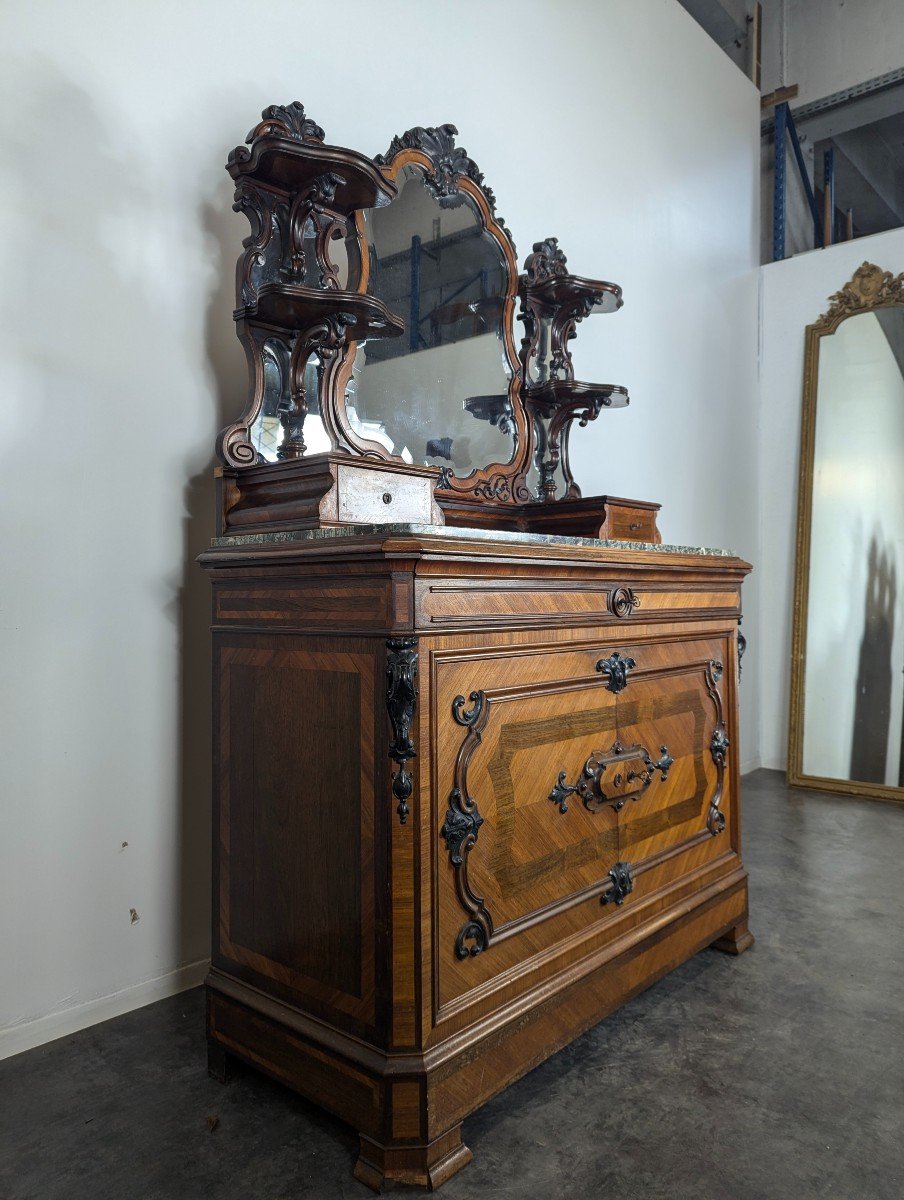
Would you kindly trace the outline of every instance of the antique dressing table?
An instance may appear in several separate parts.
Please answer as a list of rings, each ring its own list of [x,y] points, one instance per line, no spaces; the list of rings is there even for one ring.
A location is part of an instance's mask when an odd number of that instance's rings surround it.
[[[568,463],[569,431],[627,403],[625,388],[575,381],[569,347],[581,319],[621,306],[618,286],[572,275],[554,238],[536,244],[519,277],[514,248],[481,175],[448,127],[409,130],[375,160],[332,145],[297,104],[269,109],[227,165],[252,228],[238,265],[236,324],[251,366],[248,409],[219,438],[217,537],[201,559],[213,582],[215,735],[214,946],[208,989],[209,1069],[223,1079],[233,1056],[260,1068],[348,1121],[361,1135],[356,1177],[376,1189],[395,1181],[436,1187],[470,1160],[460,1124],[477,1106],[706,945],[737,953],[747,948],[747,876],[741,861],[737,741],[738,629],[741,583],[750,566],[726,552],[660,545],[655,503],[581,495]],[[525,333],[518,349],[512,327],[517,302]]]

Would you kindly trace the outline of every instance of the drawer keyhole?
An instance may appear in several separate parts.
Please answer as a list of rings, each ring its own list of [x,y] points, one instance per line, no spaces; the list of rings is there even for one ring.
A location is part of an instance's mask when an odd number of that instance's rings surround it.
[[[384,504],[390,504],[392,500],[392,495],[388,492],[384,492],[382,495],[382,500]]]

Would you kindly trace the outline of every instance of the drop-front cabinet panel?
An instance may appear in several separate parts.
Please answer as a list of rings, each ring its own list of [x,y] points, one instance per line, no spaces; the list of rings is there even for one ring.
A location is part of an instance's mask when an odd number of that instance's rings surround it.
[[[482,1102],[689,956],[711,943],[736,953],[749,945],[746,874],[740,860],[737,762],[737,625],[745,563],[731,557],[504,534],[398,531],[349,537],[259,537],[220,540],[203,560],[213,579],[217,759],[214,949],[208,996],[212,1068],[224,1072],[228,1054],[251,1062],[354,1124],[362,1138],[357,1177],[376,1187],[390,1180],[438,1185],[471,1157],[461,1140],[461,1121]]]
[[[565,649],[535,645],[500,655],[498,650],[430,652],[437,737],[433,826],[442,831],[447,812],[460,813],[463,804],[449,799],[456,788],[474,804],[481,819],[473,848],[461,855],[468,868],[463,903],[449,875],[460,887],[465,865],[456,866],[456,836],[436,838],[437,937],[436,1025],[459,1025],[468,1007],[503,990],[507,999],[537,984],[537,970],[555,969],[555,954],[569,961],[638,919],[663,889],[706,869],[730,849],[730,836],[717,836],[724,821],[709,815],[714,800],[724,818],[731,809],[723,777],[710,752],[711,738],[723,726],[723,661],[731,647],[727,638],[626,641],[601,634]],[[630,910],[608,898],[609,871],[627,860],[635,877]],[[615,655],[636,665],[627,671],[623,690],[615,694],[595,666]]]

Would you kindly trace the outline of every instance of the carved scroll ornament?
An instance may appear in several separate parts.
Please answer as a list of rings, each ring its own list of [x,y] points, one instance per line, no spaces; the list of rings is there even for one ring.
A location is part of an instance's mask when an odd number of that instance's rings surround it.
[[[464,198],[457,183],[462,178],[467,178],[479,187],[486,199],[491,215],[514,248],[512,237],[502,218],[496,214],[496,201],[494,193],[484,182],[484,175],[464,148],[456,143],[458,128],[450,122],[437,127],[413,127],[402,134],[394,136],[385,155],[375,155],[374,162],[379,166],[387,166],[396,155],[406,150],[416,150],[431,160],[432,169],[424,174],[427,186],[441,206],[454,207],[462,203]]]
[[[722,662],[711,660],[705,668],[705,677],[708,694],[713,701],[716,711],[716,725],[710,741],[710,753],[717,770],[717,778],[715,791],[709,805],[706,824],[710,833],[714,836],[724,831],[726,822],[725,814],[721,810],[720,805],[724,788],[724,776],[729,740],[724,722],[722,700],[717,686],[722,676],[723,670]]]
[[[446,843],[451,866],[454,870],[457,895],[469,918],[458,932],[455,944],[456,955],[461,959],[476,955],[486,949],[492,936],[493,924],[483,899],[470,888],[468,876],[468,860],[483,821],[475,801],[469,794],[467,784],[467,769],[474,751],[480,743],[489,715],[489,704],[484,691],[470,693],[471,708],[467,710],[465,696],[456,696],[452,705],[452,715],[457,724],[468,730],[456,758],[453,787],[445,820],[440,832]]]
[[[557,238],[551,237],[533,244],[532,252],[525,260],[526,285],[535,286],[555,277],[567,277],[567,257],[559,247]]]

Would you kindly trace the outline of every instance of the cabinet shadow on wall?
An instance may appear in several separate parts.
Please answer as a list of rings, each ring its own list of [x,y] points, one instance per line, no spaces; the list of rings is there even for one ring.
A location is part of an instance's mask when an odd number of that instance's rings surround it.
[[[227,188],[222,188],[222,199],[203,205],[201,216],[214,282],[205,313],[205,352],[216,404],[208,456],[200,470],[190,475],[184,489],[183,560],[180,602],[180,712],[179,717],[181,813],[179,862],[181,962],[198,959],[198,907],[203,905],[205,928],[209,931],[212,707],[209,681],[211,677],[210,583],[196,559],[208,547],[214,532],[215,498],[213,474],[216,461],[213,451],[215,434],[243,409],[247,387],[247,370],[242,350],[234,332],[232,316],[237,218],[233,214]],[[199,948],[204,957],[209,956],[209,942]]]

